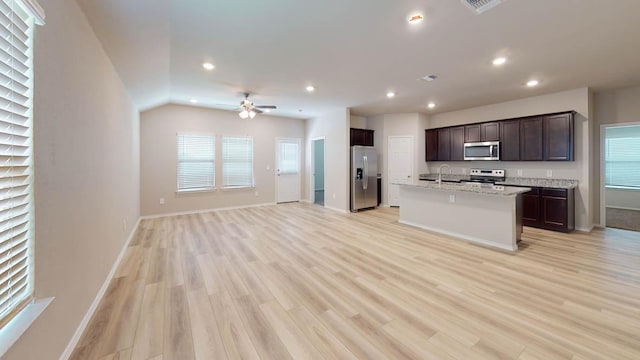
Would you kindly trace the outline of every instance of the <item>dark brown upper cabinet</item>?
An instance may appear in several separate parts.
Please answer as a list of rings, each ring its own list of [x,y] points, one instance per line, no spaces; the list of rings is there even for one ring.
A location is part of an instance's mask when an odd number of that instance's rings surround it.
[[[542,117],[532,117],[530,118],[524,118],[520,120],[520,160],[525,161],[543,161],[543,124]]]
[[[464,142],[480,142],[481,140],[481,133],[480,124],[475,124],[471,125],[466,125],[464,128]]]
[[[573,113],[564,113],[562,114],[550,115],[543,117],[544,141],[544,161],[573,161],[573,140],[574,126]]]
[[[488,122],[486,123],[468,125],[464,126],[464,142],[474,142],[495,141],[500,141],[499,122]]]
[[[514,120],[500,121],[501,156],[501,160],[508,161],[520,161],[520,120]]]
[[[499,141],[500,139],[499,124],[498,122],[490,122],[488,123],[484,123],[480,124],[481,126],[481,141]]]
[[[425,129],[426,143],[426,152],[425,157],[426,161],[438,161],[438,133],[437,129]]]
[[[350,131],[350,146],[356,146],[358,145],[363,146],[374,146],[374,130],[363,129],[351,128]]]
[[[451,128],[450,133],[450,161],[460,161],[464,160],[464,148],[465,126],[459,126]]]
[[[438,130],[438,161],[451,161],[451,140],[450,136],[451,130],[450,128],[442,128]]]

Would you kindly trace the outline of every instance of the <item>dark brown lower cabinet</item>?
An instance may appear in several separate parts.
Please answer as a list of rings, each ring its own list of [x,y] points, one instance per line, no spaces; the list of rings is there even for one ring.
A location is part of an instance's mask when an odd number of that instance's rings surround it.
[[[570,232],[574,230],[575,226],[575,208],[574,189],[539,188],[535,187],[530,191],[523,194],[523,225],[533,227],[562,232]]]

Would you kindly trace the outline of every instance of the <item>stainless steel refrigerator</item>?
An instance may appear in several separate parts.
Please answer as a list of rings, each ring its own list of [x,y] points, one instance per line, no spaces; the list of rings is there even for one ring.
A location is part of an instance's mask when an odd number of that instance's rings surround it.
[[[377,175],[378,171],[377,154],[375,148],[366,146],[351,146],[351,188],[350,208],[353,213],[361,209],[372,208],[377,206]]]

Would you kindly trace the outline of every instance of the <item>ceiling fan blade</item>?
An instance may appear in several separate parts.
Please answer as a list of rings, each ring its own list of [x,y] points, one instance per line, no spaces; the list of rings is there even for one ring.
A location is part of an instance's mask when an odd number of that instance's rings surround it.
[[[258,114],[262,114],[263,112],[263,111],[254,107],[252,110]]]
[[[277,109],[277,106],[273,105],[258,105],[253,107],[256,107],[254,108],[269,109]]]

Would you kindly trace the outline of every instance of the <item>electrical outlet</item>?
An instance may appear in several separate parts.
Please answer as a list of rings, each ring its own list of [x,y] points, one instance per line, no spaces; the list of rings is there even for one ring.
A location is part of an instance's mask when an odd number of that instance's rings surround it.
[[[334,192],[332,195],[332,199],[335,199],[336,198],[336,194]]]
[[[270,169],[270,165],[267,165],[266,168],[267,171],[271,170]]]
[[[455,195],[451,194],[449,196],[449,202],[451,203],[455,203]]]
[[[547,172],[546,176],[549,177],[549,178],[553,176],[553,171],[551,170],[547,170]]]
[[[521,169],[517,169],[517,175],[518,177],[522,177],[523,175],[523,170]]]
[[[159,204],[162,205],[166,204],[165,203],[165,199],[164,198],[160,198],[159,200]]]
[[[259,196],[259,192],[257,191],[255,191],[255,196],[258,197]]]

